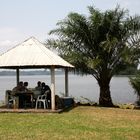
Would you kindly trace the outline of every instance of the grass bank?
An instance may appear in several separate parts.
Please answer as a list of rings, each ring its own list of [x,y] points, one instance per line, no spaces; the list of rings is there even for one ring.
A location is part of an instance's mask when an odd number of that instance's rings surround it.
[[[33,113],[0,113],[0,140],[37,140],[94,140],[140,140],[140,110],[121,109],[115,108],[110,108],[88,107],[84,107],[80,106],[73,109],[67,112],[59,114]]]

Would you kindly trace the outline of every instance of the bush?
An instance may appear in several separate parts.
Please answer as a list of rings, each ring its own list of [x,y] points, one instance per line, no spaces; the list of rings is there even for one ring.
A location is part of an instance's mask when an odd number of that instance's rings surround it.
[[[130,82],[134,90],[138,97],[138,101],[136,102],[139,106],[140,104],[140,71],[134,76],[136,77],[131,78],[133,77],[128,78],[130,79]]]
[[[130,103],[126,104],[123,104],[119,105],[118,104],[119,108],[124,109],[134,109],[135,107],[135,105]]]

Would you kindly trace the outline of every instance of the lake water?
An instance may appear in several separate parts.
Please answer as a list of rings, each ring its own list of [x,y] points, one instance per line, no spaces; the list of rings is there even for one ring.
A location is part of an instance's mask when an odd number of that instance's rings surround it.
[[[69,95],[79,100],[82,99],[81,96],[85,97],[93,101],[98,102],[99,96],[99,88],[96,80],[91,76],[84,76],[72,75],[73,74],[69,75]],[[133,90],[130,84],[129,83],[129,79],[126,77],[113,77],[111,81],[110,88],[111,86],[111,94],[113,102],[114,103],[135,103],[137,96],[135,95]],[[12,89],[16,84],[16,76],[0,76],[0,100],[4,100],[5,96],[5,90],[10,89]],[[36,86],[37,81],[43,81],[47,84],[50,85],[50,81],[51,77],[48,75],[35,75],[31,76],[22,76],[21,75],[20,80],[29,82],[29,87],[33,88],[34,87]],[[56,94],[61,95],[62,92],[63,94],[65,90],[64,87],[65,79],[64,75],[56,75],[56,82],[55,80],[56,86]]]

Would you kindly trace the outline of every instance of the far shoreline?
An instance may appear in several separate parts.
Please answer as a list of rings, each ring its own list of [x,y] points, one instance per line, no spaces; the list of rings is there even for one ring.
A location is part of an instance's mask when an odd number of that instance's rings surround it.
[[[20,71],[20,75],[23,76],[27,76],[42,75],[51,75],[50,71],[46,70],[34,70],[28,71],[24,70],[26,71]],[[12,70],[14,71],[10,70],[12,71],[8,70],[10,71],[0,71],[0,76],[16,76],[16,71]],[[126,74],[120,74],[112,76],[115,77],[133,77],[136,75],[132,74],[134,75],[130,74],[132,75]],[[64,70],[56,70],[55,73],[57,75],[64,75],[65,74]],[[69,75],[74,75],[83,76],[87,76],[85,75],[79,74],[71,72],[69,72]]]

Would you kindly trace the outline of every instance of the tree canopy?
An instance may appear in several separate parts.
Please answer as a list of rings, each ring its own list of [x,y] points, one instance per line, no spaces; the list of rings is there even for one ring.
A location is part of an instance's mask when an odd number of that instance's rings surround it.
[[[139,16],[129,16],[128,10],[122,9],[118,6],[112,10],[106,10],[104,13],[92,6],[87,7],[89,11],[89,15],[87,16],[77,13],[71,13],[63,20],[57,23],[58,28],[51,31],[50,30],[50,34],[54,34],[59,37],[56,39],[51,39],[47,41],[47,45],[51,47],[56,48],[60,55],[75,66],[76,70],[82,72],[86,74],[90,74],[94,76],[98,82],[100,89],[100,97],[99,101],[100,105],[107,106],[111,106],[113,105],[110,93],[110,89],[109,85],[112,77],[116,72],[122,69],[124,64],[128,63],[138,64],[138,55],[140,39],[140,20]]]

